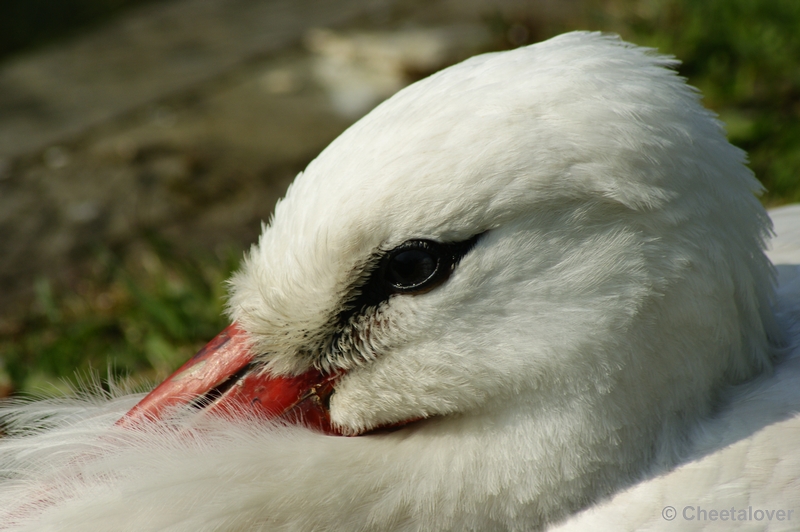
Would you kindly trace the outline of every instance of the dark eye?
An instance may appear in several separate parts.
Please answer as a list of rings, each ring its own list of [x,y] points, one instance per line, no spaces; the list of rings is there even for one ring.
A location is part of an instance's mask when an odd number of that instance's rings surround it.
[[[464,241],[452,242],[441,242],[420,239],[407,241],[393,249],[380,252],[372,266],[365,273],[362,283],[352,288],[354,295],[343,303],[341,312],[337,315],[337,322],[343,326],[355,316],[381,304],[392,296],[401,294],[412,295],[425,293],[443,284],[450,276],[458,263],[474,246],[482,234],[478,234]]]
[[[412,294],[418,294],[426,292],[440,285],[447,280],[458,262],[475,244],[480,235],[477,235],[465,241],[445,243],[429,240],[410,240],[391,250],[383,258],[381,267],[379,271],[380,280],[384,285],[384,291],[387,296],[393,293]]]
[[[441,251],[435,243],[427,241],[411,241],[391,251],[386,260],[385,273],[385,279],[393,288],[399,292],[419,291],[431,288],[441,278],[442,262]]]

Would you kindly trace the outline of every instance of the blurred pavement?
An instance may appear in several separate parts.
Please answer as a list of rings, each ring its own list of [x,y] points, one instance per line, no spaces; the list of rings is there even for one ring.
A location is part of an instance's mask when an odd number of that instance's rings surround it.
[[[87,273],[86,264],[99,248],[129,246],[150,232],[187,253],[200,249],[220,253],[242,249],[257,237],[260,227],[291,180],[328,143],[357,118],[404,85],[476,53],[537,40],[536,27],[568,18],[578,1],[376,0],[175,0],[137,8],[85,35],[0,63],[0,329],[13,328],[15,316],[31,302],[35,280],[48,278],[65,287]]]

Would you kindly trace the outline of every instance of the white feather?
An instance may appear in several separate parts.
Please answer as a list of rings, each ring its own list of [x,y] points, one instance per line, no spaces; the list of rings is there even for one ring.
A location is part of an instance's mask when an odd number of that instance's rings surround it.
[[[771,222],[755,196],[762,189],[711,113],[701,107],[698,94],[671,70],[676,61],[607,36],[573,32],[527,48],[475,57],[402,90],[336,139],[297,179],[231,283],[230,315],[249,333],[263,363],[276,373],[298,372],[315,365],[349,369],[331,400],[331,418],[343,431],[355,433],[404,420],[429,418],[392,433],[342,439],[249,419],[236,422],[186,415],[169,423],[132,430],[112,426],[138,397],[99,402],[11,404],[5,411],[15,433],[0,444],[0,528],[17,531],[418,530],[534,530],[574,514],[570,530],[658,528],[663,505],[798,505],[800,462],[791,452],[800,442],[797,343],[800,290],[790,267],[781,271],[781,290],[774,294],[772,266],[763,251]],[[484,233],[444,285],[419,296],[394,296],[357,326],[370,338],[347,352],[325,351],[331,321],[370,258],[410,239],[458,241]],[[781,258],[800,262],[796,241],[774,245]]]

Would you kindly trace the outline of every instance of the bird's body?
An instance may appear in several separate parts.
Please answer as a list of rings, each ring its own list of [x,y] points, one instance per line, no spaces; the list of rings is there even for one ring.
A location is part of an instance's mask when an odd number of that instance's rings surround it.
[[[195,387],[209,409],[235,404],[224,416],[178,407],[175,386],[221,359],[197,357],[127,416],[139,397],[8,406],[5,414],[19,434],[0,443],[0,529],[69,531],[376,530],[532,530],[546,527],[630,529],[675,525],[661,517],[663,506],[714,505],[715,509],[772,503],[800,511],[800,461],[790,450],[800,444],[799,291],[796,270],[784,266],[776,294],[772,266],[763,251],[771,222],[755,196],[761,188],[712,115],[699,106],[698,97],[670,68],[674,62],[610,37],[577,32],[514,51],[475,57],[401,91],[334,141],[295,182],[231,284],[232,339],[248,338],[226,380],[217,372],[208,388]],[[323,432],[268,421],[233,396],[263,378],[318,375],[333,393],[318,396],[319,383],[310,387]],[[783,260],[800,262],[796,242],[775,247]],[[796,520],[770,521],[771,529],[793,529]]]

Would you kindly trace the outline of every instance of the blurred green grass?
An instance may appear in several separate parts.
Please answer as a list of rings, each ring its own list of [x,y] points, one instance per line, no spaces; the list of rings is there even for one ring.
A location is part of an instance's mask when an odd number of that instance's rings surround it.
[[[48,395],[64,393],[85,381],[115,382],[135,386],[161,380],[218,333],[227,324],[223,312],[226,279],[237,265],[240,253],[232,252],[219,256],[198,252],[191,256],[177,255],[166,243],[151,235],[123,253],[102,249],[95,254],[90,276],[69,291],[57,291],[46,278],[36,282],[36,303],[12,331],[6,331],[0,338],[0,386],[7,393],[11,391]]]
[[[99,249],[91,278],[70,292],[54,289],[45,278],[36,285],[37,303],[13,329],[0,332],[0,391],[59,393],[91,371],[119,379],[129,376],[135,381],[154,381],[164,377],[227,324],[222,314],[225,279],[235,267],[242,250],[233,250],[224,257],[199,252],[191,257],[175,255],[166,244],[150,237],[140,246],[125,253]],[[679,72],[704,93],[706,105],[716,111],[727,124],[730,140],[750,153],[751,166],[768,190],[763,199],[768,206],[800,201],[800,4],[797,0],[708,0],[700,2],[689,0],[612,0],[587,2],[585,11],[568,27],[528,19],[500,21],[497,31],[508,36],[509,28],[522,25],[531,40],[540,40],[569,29],[589,29],[618,32],[627,40],[674,55],[683,61]]]

